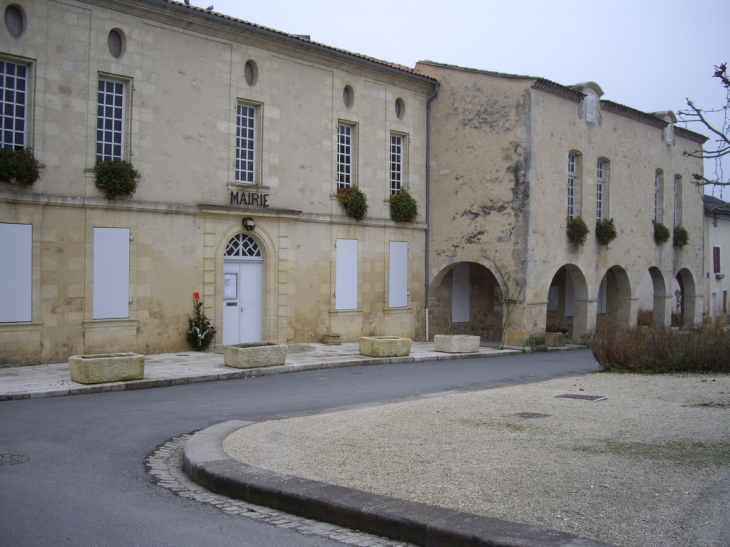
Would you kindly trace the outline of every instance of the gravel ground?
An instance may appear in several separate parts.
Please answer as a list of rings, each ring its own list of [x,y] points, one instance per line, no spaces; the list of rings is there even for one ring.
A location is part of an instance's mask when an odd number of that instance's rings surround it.
[[[625,547],[676,546],[730,546],[730,375],[591,375],[421,399],[413,401],[259,423],[237,431],[227,438],[223,447],[234,458],[259,467],[366,491],[579,534]],[[602,395],[608,399],[596,402],[552,397],[561,394]],[[519,417],[520,413],[539,414],[543,417]]]

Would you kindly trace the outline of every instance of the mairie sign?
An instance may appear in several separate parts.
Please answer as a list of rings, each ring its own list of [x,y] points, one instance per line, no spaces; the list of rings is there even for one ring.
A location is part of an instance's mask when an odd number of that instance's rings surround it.
[[[269,207],[268,199],[269,195],[268,194],[264,194],[249,192],[238,192],[230,191],[230,205],[249,206]]]

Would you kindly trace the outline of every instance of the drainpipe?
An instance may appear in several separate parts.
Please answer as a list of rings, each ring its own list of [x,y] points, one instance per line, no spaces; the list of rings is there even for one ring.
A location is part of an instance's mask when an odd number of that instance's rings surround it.
[[[431,138],[431,102],[437,98],[441,82],[437,82],[433,95],[427,101],[427,124],[426,147],[426,210],[425,215],[426,219],[425,262],[425,289],[424,293],[425,303],[424,307],[425,313],[425,341],[429,342],[429,313],[428,304],[429,282],[429,250],[430,228],[430,163],[431,150],[430,146]]]

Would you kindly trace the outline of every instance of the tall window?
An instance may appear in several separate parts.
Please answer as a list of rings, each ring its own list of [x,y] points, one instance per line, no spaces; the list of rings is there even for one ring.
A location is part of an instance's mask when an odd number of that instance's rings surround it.
[[[721,247],[717,246],[713,246],[713,273],[721,273]]]
[[[0,137],[0,147],[7,149],[22,149],[26,147],[26,111],[28,66],[6,61],[0,61],[0,116],[1,128]]]
[[[256,114],[256,107],[244,104],[238,104],[237,109],[236,157],[236,181],[244,183],[255,183],[255,178]]]
[[[608,218],[608,208],[609,198],[608,194],[609,190],[608,182],[609,176],[609,161],[600,158],[597,162],[597,168],[596,189],[597,193],[596,204],[596,221],[601,221]]]
[[[399,194],[403,186],[403,136],[391,135],[390,142],[390,195]]]
[[[567,159],[567,216],[572,219],[580,215],[580,159],[578,154],[574,152],[569,152]]]
[[[674,226],[682,226],[682,177],[678,175],[675,175],[674,182]]]
[[[337,188],[348,188],[352,186],[353,178],[353,126],[345,124],[338,124],[338,130],[337,153]]]
[[[97,144],[96,157],[97,161],[123,159],[124,133],[125,83],[120,81],[103,79],[99,79],[97,119]]]
[[[664,183],[663,172],[660,170],[656,170],[655,175],[654,202],[654,220],[658,223],[663,223],[663,187]]]

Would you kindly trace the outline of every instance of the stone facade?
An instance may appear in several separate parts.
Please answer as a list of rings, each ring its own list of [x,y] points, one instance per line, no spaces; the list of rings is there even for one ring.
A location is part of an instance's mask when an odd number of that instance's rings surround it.
[[[726,253],[730,253],[730,204],[715,197],[705,195],[704,199],[705,247],[705,269],[708,274],[706,289],[705,308],[705,315],[708,320],[724,319],[729,322],[728,310],[730,306],[729,296],[730,290],[730,259]]]
[[[675,118],[671,112],[648,114],[600,98],[604,91],[593,82],[568,87],[539,78],[487,72],[421,61],[416,70],[440,81],[438,96],[431,104],[431,200],[428,268],[430,337],[436,334],[488,334],[504,343],[521,345],[532,335],[564,326],[576,342],[600,324],[636,325],[638,306],[638,288],[647,270],[654,281],[653,314],[655,324],[669,325],[673,299],[669,288],[676,277],[683,290],[684,325],[699,323],[703,311],[702,202],[690,181],[692,173],[702,172],[701,161],[683,156],[684,151],[695,150],[705,137],[674,126]],[[654,242],[654,218],[670,227],[681,223],[689,232],[690,244],[682,249]],[[595,235],[600,186],[603,218],[613,220],[619,236],[607,246],[598,242]],[[583,218],[590,231],[584,245],[572,245],[566,234],[568,216]]]
[[[28,276],[10,270],[6,280],[28,292],[29,317],[9,317],[0,322],[0,366],[64,361],[71,355],[95,352],[130,351],[147,354],[189,349],[184,338],[195,292],[200,292],[206,314],[218,329],[215,343],[264,340],[279,342],[319,342],[326,333],[339,333],[344,341],[357,341],[361,336],[389,334],[418,339],[423,337],[425,239],[426,103],[435,90],[435,81],[408,68],[377,61],[176,2],[95,0],[87,1],[20,0],[0,2],[0,8],[23,16],[19,35],[7,24],[0,29],[0,60],[28,70],[24,140],[41,164],[41,178],[30,187],[0,181],[0,245],[28,253]],[[110,200],[95,185],[99,91],[105,81],[120,84],[122,156],[140,172],[133,197]],[[339,126],[349,127],[349,183],[367,194],[368,216],[360,222],[347,217],[337,197]],[[420,215],[414,224],[390,220],[392,136],[398,139],[401,183],[419,202]],[[350,301],[337,301],[337,240],[357,241],[348,266]],[[129,261],[117,269],[100,258],[101,228],[105,228]],[[400,243],[400,302],[392,306],[392,242]],[[243,315],[243,293],[257,301],[250,330]],[[30,226],[26,244],[8,235],[16,226]],[[128,302],[120,313],[102,302],[105,295]],[[237,138],[248,119],[255,127],[249,144]],[[251,167],[237,170],[236,153],[253,155]],[[255,264],[255,276],[243,268],[229,274],[228,265]],[[227,318],[241,308],[234,333]],[[242,219],[250,218],[256,228],[244,230]],[[240,283],[233,289],[231,279],[240,275]]]

